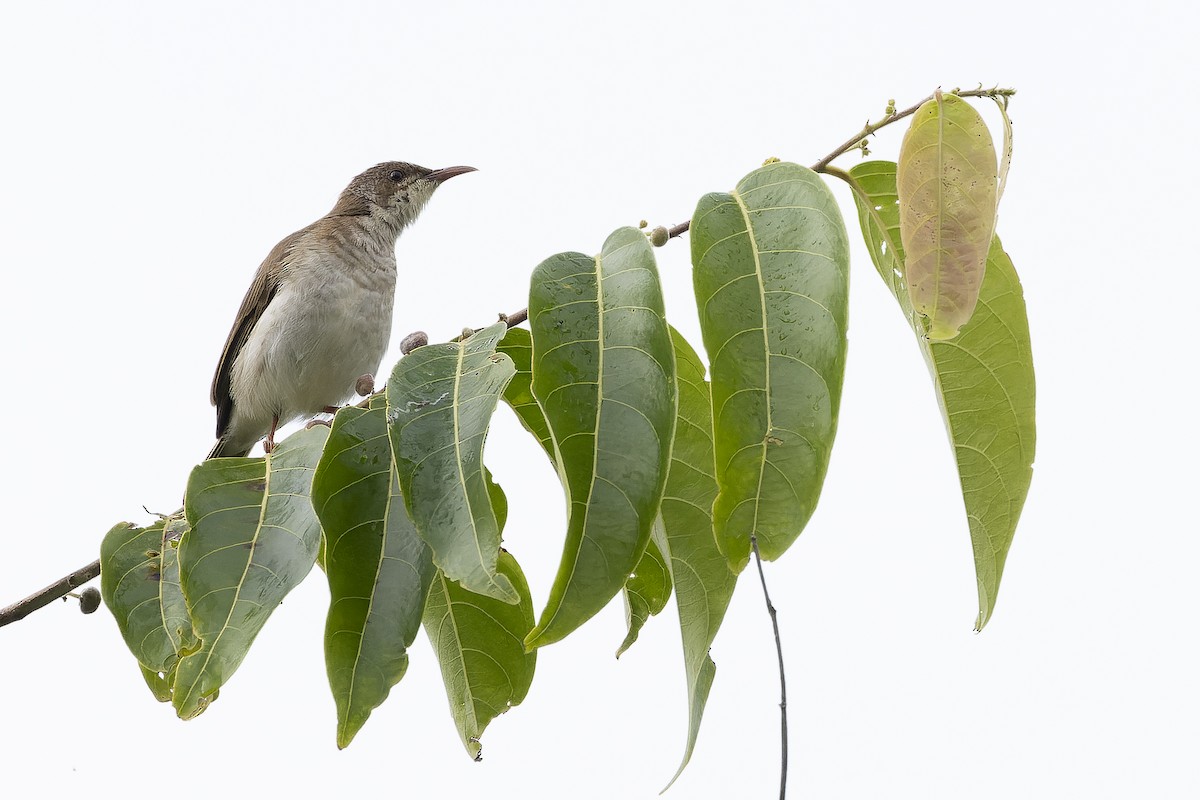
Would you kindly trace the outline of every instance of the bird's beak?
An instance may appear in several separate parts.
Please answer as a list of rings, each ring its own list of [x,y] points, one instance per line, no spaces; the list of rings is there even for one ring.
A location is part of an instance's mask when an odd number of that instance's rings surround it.
[[[426,176],[426,180],[432,181],[439,184],[455,176],[474,171],[477,169],[470,166],[453,166],[436,170]]]

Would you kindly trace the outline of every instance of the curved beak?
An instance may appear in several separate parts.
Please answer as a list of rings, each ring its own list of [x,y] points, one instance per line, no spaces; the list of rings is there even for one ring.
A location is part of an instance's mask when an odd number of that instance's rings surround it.
[[[477,171],[476,168],[469,166],[453,166],[435,170],[427,175],[425,179],[438,183],[444,182],[450,178],[473,171]]]

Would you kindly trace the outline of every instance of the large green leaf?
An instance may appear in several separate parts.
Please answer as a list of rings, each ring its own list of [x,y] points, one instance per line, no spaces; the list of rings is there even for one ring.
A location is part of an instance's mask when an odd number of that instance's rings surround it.
[[[636,641],[641,629],[650,616],[656,615],[664,609],[671,594],[672,582],[668,558],[664,553],[666,542],[660,517],[655,523],[651,538],[641,559],[626,582],[623,591],[626,612],[627,634],[615,653],[618,658]]]
[[[859,164],[850,170],[860,221],[872,259],[912,327],[930,369],[956,458],[975,559],[979,596],[979,613],[975,628],[982,629],[993,612],[1004,565],[1031,481],[1036,439],[1035,416],[1035,382],[1028,324],[1020,280],[998,237],[993,237],[977,310],[955,339],[948,341],[927,341],[921,319],[911,306],[903,276],[904,253],[899,234],[895,163],[876,161]]]
[[[501,538],[497,517],[489,496],[482,455],[487,431],[500,394],[515,372],[511,359],[495,349],[506,330],[506,324],[500,321],[461,342],[417,348],[396,365],[386,390],[389,432],[402,494],[420,537],[431,547],[434,563],[448,578],[461,582],[466,589],[515,604],[519,596],[506,577],[495,569]]]
[[[672,783],[685,768],[693,752],[716,667],[708,652],[726,613],[737,579],[715,541],[712,508],[718,491],[715,477],[710,386],[706,382],[703,362],[683,336],[672,329],[679,391],[678,419],[666,489],[660,510],[667,538],[681,629],[688,691],[689,725],[684,756]]]
[[[424,625],[439,662],[453,718],[467,752],[474,759],[480,758],[480,738],[490,721],[524,699],[532,682],[536,661],[536,652],[525,652],[523,641],[534,621],[532,602],[525,578],[515,558],[501,550],[496,569],[508,578],[521,598],[517,604],[509,604],[484,595],[471,592],[439,573],[433,581],[424,615]]]
[[[705,348],[709,356],[715,439],[716,476],[719,488],[714,513],[717,542],[735,570],[740,571],[748,560],[754,535],[763,558],[777,559],[799,535],[816,507],[836,430],[847,344],[848,244],[840,212],[829,189],[813,171],[795,164],[776,161],[745,176],[732,193],[711,193],[700,200],[690,227],[694,286]]]
[[[533,272],[529,302],[533,349],[533,392],[545,414],[555,443],[555,460],[568,500],[568,529],[560,567],[537,627],[525,641],[530,649],[562,639],[602,608],[621,589],[645,551],[663,492],[675,419],[674,363],[654,256],[644,234],[633,228],[620,228],[608,237],[598,257],[566,252],[543,261]]]
[[[113,614],[126,644],[139,662],[148,685],[160,701],[169,701],[175,669],[180,658],[195,648],[196,642],[180,585],[177,543],[187,527],[186,519],[179,516],[161,519],[147,527],[138,527],[126,522],[114,526],[104,538],[101,545],[101,590],[104,601]]]
[[[381,404],[369,410],[353,407],[339,410],[313,479],[312,501],[326,538],[324,564],[331,596],[325,634],[326,664],[338,716],[337,741],[340,748],[347,746],[375,708],[385,701],[392,687],[404,676],[409,660],[408,651],[419,629],[426,599],[435,571],[428,548],[417,534],[404,505],[392,459],[385,409]]]
[[[317,425],[288,437],[264,458],[211,459],[196,467],[189,478],[185,506],[191,528],[183,537],[179,551],[181,582],[193,627],[202,644],[197,651],[182,658],[177,668],[173,701],[180,718],[192,718],[203,711],[236,670],[263,625],[288,592],[306,576],[314,564],[320,542],[320,528],[309,498],[313,472],[330,429]]]
[[[974,312],[995,227],[997,196],[997,158],[990,134],[981,116],[967,100],[939,91],[917,110],[901,146],[897,172],[900,236],[906,254],[904,272],[912,307],[928,320],[927,337],[937,340],[953,338]]]
[[[517,415],[521,424],[536,438],[553,463],[554,459],[554,444],[546,418],[532,391],[532,368],[533,346],[530,331],[515,327],[508,330],[497,349],[511,357],[516,372],[504,390],[503,398]]]
[[[664,608],[671,593],[671,578],[666,558],[652,536],[644,554],[625,584],[623,595],[625,602],[628,633],[616,652],[618,657],[635,642],[641,629],[649,617],[657,614]],[[530,332],[520,328],[509,329],[498,349],[508,354],[513,360],[516,370],[515,376],[505,389],[504,399],[514,410],[524,427],[539,441],[551,462],[555,463],[554,442],[545,416],[532,392],[532,341]],[[656,522],[656,533],[661,522]]]

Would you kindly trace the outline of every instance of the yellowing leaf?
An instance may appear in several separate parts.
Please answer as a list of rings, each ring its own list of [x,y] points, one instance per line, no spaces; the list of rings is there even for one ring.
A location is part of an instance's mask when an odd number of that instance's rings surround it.
[[[1020,280],[998,237],[993,237],[977,312],[953,341],[931,341],[922,335],[922,319],[911,309],[900,268],[905,256],[899,238],[895,163],[876,161],[856,165],[849,173],[863,233],[874,264],[915,332],[933,377],[957,463],[975,559],[980,608],[975,628],[982,629],[992,614],[1005,562],[1030,484],[1036,444],[1035,385],[1029,329]]]
[[[911,306],[928,320],[927,337],[934,340],[953,338],[974,312],[983,280],[987,256],[995,225],[997,194],[997,160],[991,136],[981,116],[966,100],[940,91],[917,111],[902,143],[897,172],[901,238],[906,255],[905,272]]]

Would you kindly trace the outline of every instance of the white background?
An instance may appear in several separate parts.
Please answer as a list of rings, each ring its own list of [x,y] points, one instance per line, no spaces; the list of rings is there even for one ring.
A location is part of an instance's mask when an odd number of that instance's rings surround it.
[[[792,798],[1198,797],[1200,786],[1195,609],[1197,580],[1195,331],[1196,17],[1185,3],[1083,4],[663,3],[58,3],[6,3],[0,15],[0,216],[5,474],[0,482],[0,605],[17,599],[94,558],[110,524],[177,508],[188,470],[212,445],[208,384],[232,317],[256,267],[277,239],[324,214],[352,175],[383,159],[480,168],[446,185],[397,247],[402,274],[390,366],[404,333],[424,328],[436,342],[524,305],[530,268],[558,250],[594,251],[617,225],[685,221],[704,192],[727,189],[768,156],[814,163],[895,99],[904,107],[940,86],[1012,85],[1016,151],[999,228],[1026,288],[1038,381],[1039,442],[1035,476],[991,625],[975,636],[975,576],[953,461],[920,353],[861,245],[848,192],[834,181],[854,243],[850,347],[839,435],[819,511],[785,560],[767,566],[788,661]],[[651,621],[631,653],[612,659],[625,625],[619,600],[569,640],[542,650],[529,699],[488,728],[481,765],[459,746],[428,640],[419,637],[408,674],[347,750],[338,753],[321,647],[327,591],[317,571],[278,609],[240,670],[205,716],[185,725],[150,697],[106,610],[89,617],[60,602],[0,632],[0,792],[6,796],[466,796],[653,797],[675,771],[686,733],[685,686],[674,607]],[[774,797],[778,785],[778,690],[773,642],[754,574],[746,573],[712,653],[719,668],[694,760],[668,798]],[[512,501],[506,545],[523,563],[540,609],[557,565],[564,520],[555,475],[505,409],[489,443],[489,461]],[[697,342],[686,241],[658,250],[671,318]],[[903,124],[871,143],[878,157],[895,158]]]

